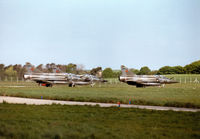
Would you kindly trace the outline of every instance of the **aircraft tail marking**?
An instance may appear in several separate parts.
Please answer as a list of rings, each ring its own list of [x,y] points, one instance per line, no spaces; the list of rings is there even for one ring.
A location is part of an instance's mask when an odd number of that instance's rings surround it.
[[[135,74],[128,69],[128,68],[123,65],[121,66],[122,76],[127,77],[133,77]]]

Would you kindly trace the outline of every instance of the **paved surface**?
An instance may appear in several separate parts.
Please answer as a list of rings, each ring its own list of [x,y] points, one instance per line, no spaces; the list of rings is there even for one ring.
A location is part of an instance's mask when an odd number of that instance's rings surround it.
[[[40,99],[24,98],[16,97],[0,96],[0,103],[4,103],[2,102],[4,101],[8,103],[20,104],[37,105],[49,105],[53,104],[70,105],[93,105],[91,106],[99,105],[101,107],[118,107],[118,104],[104,103],[86,102],[69,101],[65,101],[51,100]],[[127,108],[134,108],[145,109],[158,110],[162,110],[166,111],[168,110],[177,111],[194,112],[200,112],[200,109],[186,108],[170,107],[154,106],[136,105],[121,104],[120,107]]]
[[[5,87],[16,88],[25,87],[27,86],[0,86],[1,87]]]

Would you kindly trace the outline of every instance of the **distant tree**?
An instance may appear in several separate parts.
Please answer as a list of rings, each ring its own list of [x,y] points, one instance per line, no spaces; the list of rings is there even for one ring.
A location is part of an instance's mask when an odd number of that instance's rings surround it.
[[[91,75],[98,75],[96,74],[100,71],[102,71],[102,67],[96,67],[98,68],[93,68],[90,72]]]
[[[13,66],[9,66],[5,71],[5,74],[10,77],[16,76],[17,74],[17,72],[13,70]]]
[[[0,64],[0,71],[3,71],[4,69],[4,64]]]
[[[165,67],[161,67],[158,71],[158,74],[184,74],[185,73],[185,69],[181,66],[176,66],[172,67],[168,66],[163,66]]]
[[[13,70],[17,72],[17,77],[20,78],[21,78],[21,75],[22,65],[18,64],[16,64],[13,66]]]
[[[4,79],[4,64],[0,64],[0,76],[1,80]]]
[[[184,68],[181,66],[175,66],[170,68],[172,68],[172,73],[178,74],[182,74],[186,73]]]
[[[157,75],[158,74],[158,70],[153,70],[148,74],[153,75]]]
[[[26,62],[25,65],[32,65],[30,62]]]
[[[135,74],[139,74],[140,71],[137,69],[131,68],[130,71],[131,71]]]
[[[19,64],[16,64],[13,66],[13,70],[17,71],[18,73],[21,69],[23,67]]]
[[[113,78],[114,77],[114,73],[112,69],[111,68],[107,68],[103,70],[102,74],[103,78]]]
[[[170,66],[165,66],[163,67],[162,67],[158,70],[158,74],[172,74],[172,70]]]
[[[184,68],[186,72],[186,73],[193,74],[200,74],[200,60],[198,61],[196,61],[190,64],[185,66]]]
[[[145,66],[141,68],[139,74],[142,75],[147,75],[152,71],[146,66]]]
[[[66,68],[66,72],[69,73],[76,73],[77,65],[72,63],[71,63],[67,65]]]
[[[117,78],[122,74],[121,70],[119,71],[113,71],[114,73],[113,77],[116,78]]]

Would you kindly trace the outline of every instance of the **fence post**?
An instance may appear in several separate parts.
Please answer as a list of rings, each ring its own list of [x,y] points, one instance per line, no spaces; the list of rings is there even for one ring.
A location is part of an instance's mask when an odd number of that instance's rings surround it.
[[[199,83],[199,82],[197,78],[195,78],[194,83]]]

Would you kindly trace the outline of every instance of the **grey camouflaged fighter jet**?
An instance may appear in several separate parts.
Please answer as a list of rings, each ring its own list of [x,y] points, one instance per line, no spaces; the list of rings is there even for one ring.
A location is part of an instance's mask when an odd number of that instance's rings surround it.
[[[96,82],[107,82],[107,81],[92,75],[86,74],[82,75],[78,75],[69,73],[34,73],[30,74],[26,74],[24,75],[24,79],[26,80],[28,79],[36,82],[40,86],[52,87],[54,83],[55,84],[68,84],[70,88],[71,87],[75,87],[75,85],[89,85],[93,86]]]
[[[160,86],[166,84],[178,83],[179,82],[166,78],[165,76],[159,75],[137,75],[132,72],[126,68],[126,67],[122,65],[121,68],[122,74],[119,78],[120,81],[123,82],[127,83],[129,85],[135,85],[137,87],[154,86]]]

